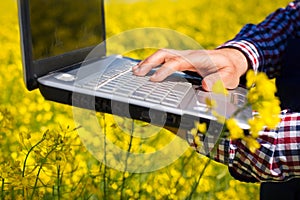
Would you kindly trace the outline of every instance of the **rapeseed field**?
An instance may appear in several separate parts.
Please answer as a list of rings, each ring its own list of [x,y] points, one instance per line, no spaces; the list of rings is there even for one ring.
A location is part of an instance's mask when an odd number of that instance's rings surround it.
[[[123,170],[106,165],[102,162],[86,148],[87,144],[96,145],[92,138],[98,135],[90,135],[91,141],[83,141],[77,132],[81,128],[74,121],[72,107],[44,100],[38,91],[27,91],[23,82],[22,65],[20,50],[17,5],[15,0],[1,0],[0,5],[0,84],[0,149],[0,199],[7,199],[238,199],[259,199],[259,184],[238,182],[230,176],[227,167],[212,161],[206,166],[208,159],[198,154],[193,149],[187,149],[177,160],[157,170],[141,173],[133,173],[128,170],[130,162],[125,161],[124,166],[120,166]],[[174,30],[183,34],[197,41],[203,48],[208,49],[214,48],[235,35],[245,23],[257,23],[264,19],[266,15],[278,8],[286,5],[288,1],[272,0],[261,1],[257,0],[238,2],[227,0],[220,1],[214,0],[185,1],[181,0],[150,0],[136,1],[106,0],[105,4],[107,36],[108,38],[126,31],[139,28],[152,27]],[[105,127],[105,136],[129,152],[153,152],[160,148],[174,136],[168,130],[160,129],[158,135],[149,137],[150,141],[143,143],[127,134],[123,130],[131,132],[154,132],[158,127],[149,126],[145,123],[101,113],[97,113],[101,126]],[[127,54],[142,58],[146,57],[153,50]],[[147,39],[140,35],[134,40],[139,41]],[[165,43],[163,39],[160,45],[164,48]],[[148,126],[147,131],[139,127]],[[119,160],[126,159],[120,156]]]

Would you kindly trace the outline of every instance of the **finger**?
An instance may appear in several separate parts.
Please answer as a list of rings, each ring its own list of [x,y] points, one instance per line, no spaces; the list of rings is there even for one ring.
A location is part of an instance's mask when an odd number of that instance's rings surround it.
[[[174,58],[170,59],[163,64],[150,78],[151,81],[157,81],[155,82],[162,81],[170,75],[177,71],[183,71],[188,70],[192,71],[189,63],[185,61],[182,57],[172,57]]]
[[[218,81],[216,80],[220,80],[221,79],[219,75],[217,74],[219,73],[213,73],[211,74],[210,74],[204,77],[202,81],[202,88],[206,91],[212,91],[213,85]]]
[[[231,71],[226,70],[226,68],[222,69],[221,68],[218,72],[210,74],[204,77],[202,81],[202,88],[207,91],[212,91],[213,86],[217,81],[221,80],[223,84],[226,89],[233,89],[237,87],[239,83],[239,77]]]
[[[226,68],[224,68],[220,69],[218,73],[219,73],[220,77],[223,82],[225,88],[228,89],[234,89],[238,86],[240,79],[240,78],[236,71],[232,70],[231,66]]]
[[[153,64],[144,64],[141,66],[138,65],[132,68],[134,76],[135,75],[140,76],[144,76],[154,68],[155,68],[159,65]]]
[[[150,81],[158,82],[162,81],[166,78],[172,74],[176,71],[172,66],[173,63],[169,62],[168,62],[163,65],[150,77]]]
[[[169,51],[162,49],[160,50],[159,50],[144,60],[142,61],[132,68],[134,74],[136,75],[143,76],[145,75],[152,69],[159,66],[164,63],[166,59],[170,58],[173,55],[167,52]]]

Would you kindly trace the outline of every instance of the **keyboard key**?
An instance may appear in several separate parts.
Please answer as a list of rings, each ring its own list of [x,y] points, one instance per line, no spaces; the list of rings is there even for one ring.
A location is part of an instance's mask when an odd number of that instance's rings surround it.
[[[100,91],[108,93],[112,93],[117,89],[115,87],[107,84],[103,86],[98,88],[97,91]]]
[[[157,96],[149,96],[144,100],[154,103],[160,103],[162,99],[161,97]]]
[[[136,90],[138,92],[145,93],[149,94],[150,92],[151,94],[152,88],[141,88],[143,87],[139,88]]]
[[[89,78],[87,83],[82,82],[84,87],[92,89],[97,89],[97,91],[103,92],[130,98],[141,100],[147,102],[155,103],[167,106],[174,107],[178,107],[184,97],[191,88],[191,84],[187,82],[182,82],[178,83],[176,78],[168,77],[166,81],[162,82],[156,83],[149,81],[149,76],[142,77],[133,75],[131,69],[133,65],[132,63],[125,63],[125,69],[123,62],[120,66],[120,62],[114,61],[111,66],[107,69],[108,71],[94,74],[92,80]]]
[[[148,93],[144,92],[133,92],[131,96],[133,98],[143,100],[147,97]]]
[[[167,98],[174,101],[180,101],[178,100],[182,99],[182,95],[178,94],[177,94],[172,91],[173,92],[171,92],[165,97]]]
[[[163,105],[169,106],[172,107],[177,107],[179,105],[179,101],[174,100],[170,99],[165,99],[160,103]]]
[[[188,84],[182,84],[178,83],[178,85],[177,83],[175,87],[174,85],[173,92],[175,93],[182,94],[186,94],[186,93],[191,87],[191,85],[190,84],[186,85]]]
[[[115,89],[117,90],[113,93],[115,94],[128,97],[129,96],[134,92],[132,90],[128,90],[121,88],[123,89],[118,88],[120,89]]]

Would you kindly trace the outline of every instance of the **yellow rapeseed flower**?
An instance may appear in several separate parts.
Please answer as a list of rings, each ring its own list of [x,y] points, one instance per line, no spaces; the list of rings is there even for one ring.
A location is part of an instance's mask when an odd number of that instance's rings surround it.
[[[216,107],[217,104],[216,101],[210,98],[206,98],[205,101],[205,102],[208,107],[208,108],[212,109],[212,108]]]
[[[265,73],[260,72],[260,73],[257,74],[256,85],[255,87],[257,87],[257,92],[265,98],[263,99],[273,99],[276,92],[277,91],[276,86],[274,79],[269,79]]]
[[[257,138],[258,136],[259,131],[261,131],[264,125],[264,120],[263,122],[262,118],[258,117],[254,117],[254,118],[248,120],[248,123],[250,127],[250,132],[252,136],[252,137]]]
[[[197,121],[196,120],[194,128],[191,130],[191,133],[194,137],[198,131],[203,134],[206,133],[207,129],[207,124],[205,122],[201,123]]]
[[[207,131],[207,124],[203,122],[204,123],[197,123],[197,128],[199,132],[204,133]]]
[[[201,146],[201,141],[199,136],[195,136],[194,139],[194,141],[198,148],[199,147]]]
[[[248,137],[244,137],[243,139],[246,143],[247,146],[252,153],[254,153],[260,146],[260,145],[256,139],[250,136],[246,136]]]
[[[238,125],[235,119],[231,118],[227,120],[226,121],[226,125],[230,133],[230,138],[234,140],[237,139],[244,138],[244,132]]]
[[[151,185],[147,185],[146,190],[149,194],[150,193],[154,190],[153,189]]]
[[[217,80],[213,85],[212,87],[212,91],[217,94],[221,94],[228,95],[228,91],[224,86],[223,82],[221,80]]]
[[[249,70],[246,75],[246,81],[247,79],[246,86],[247,88],[251,88],[254,84],[256,79],[256,75],[254,71],[255,70]]]
[[[197,128],[192,128],[190,132],[192,136],[193,134],[194,138],[197,134]]]
[[[265,73],[261,72],[255,73],[251,70],[246,74],[247,82],[247,87],[250,87],[247,97],[248,101],[251,105],[253,110],[257,111],[259,116],[261,117],[261,121],[263,121],[265,126],[272,129],[276,127],[280,120],[279,115],[281,110],[280,107],[280,103],[279,99],[275,95],[277,90],[276,88],[275,79],[269,79]],[[257,134],[258,130],[258,126],[251,122],[251,125],[256,126],[251,129],[254,130],[253,134]]]
[[[252,105],[252,109],[255,109],[255,105],[256,107],[255,103],[257,103],[260,97],[258,93],[257,94],[257,90],[256,87],[253,87],[249,89],[247,94],[247,98],[248,102]]]

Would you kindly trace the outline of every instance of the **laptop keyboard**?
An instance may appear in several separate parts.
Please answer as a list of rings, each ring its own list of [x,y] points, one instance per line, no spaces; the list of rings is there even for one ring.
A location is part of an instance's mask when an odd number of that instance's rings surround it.
[[[101,92],[115,95],[134,99],[141,100],[147,102],[155,103],[160,104],[171,107],[178,107],[187,93],[192,88],[192,84],[181,78],[177,76],[171,76],[162,82],[151,82],[149,79],[154,72],[151,72],[147,75],[142,77],[133,75],[131,68],[135,63],[126,62],[125,66],[118,63],[118,65],[112,65],[109,67],[110,71],[106,73],[98,73],[94,74],[91,80],[89,76],[89,81],[83,83],[81,87],[95,90]]]

